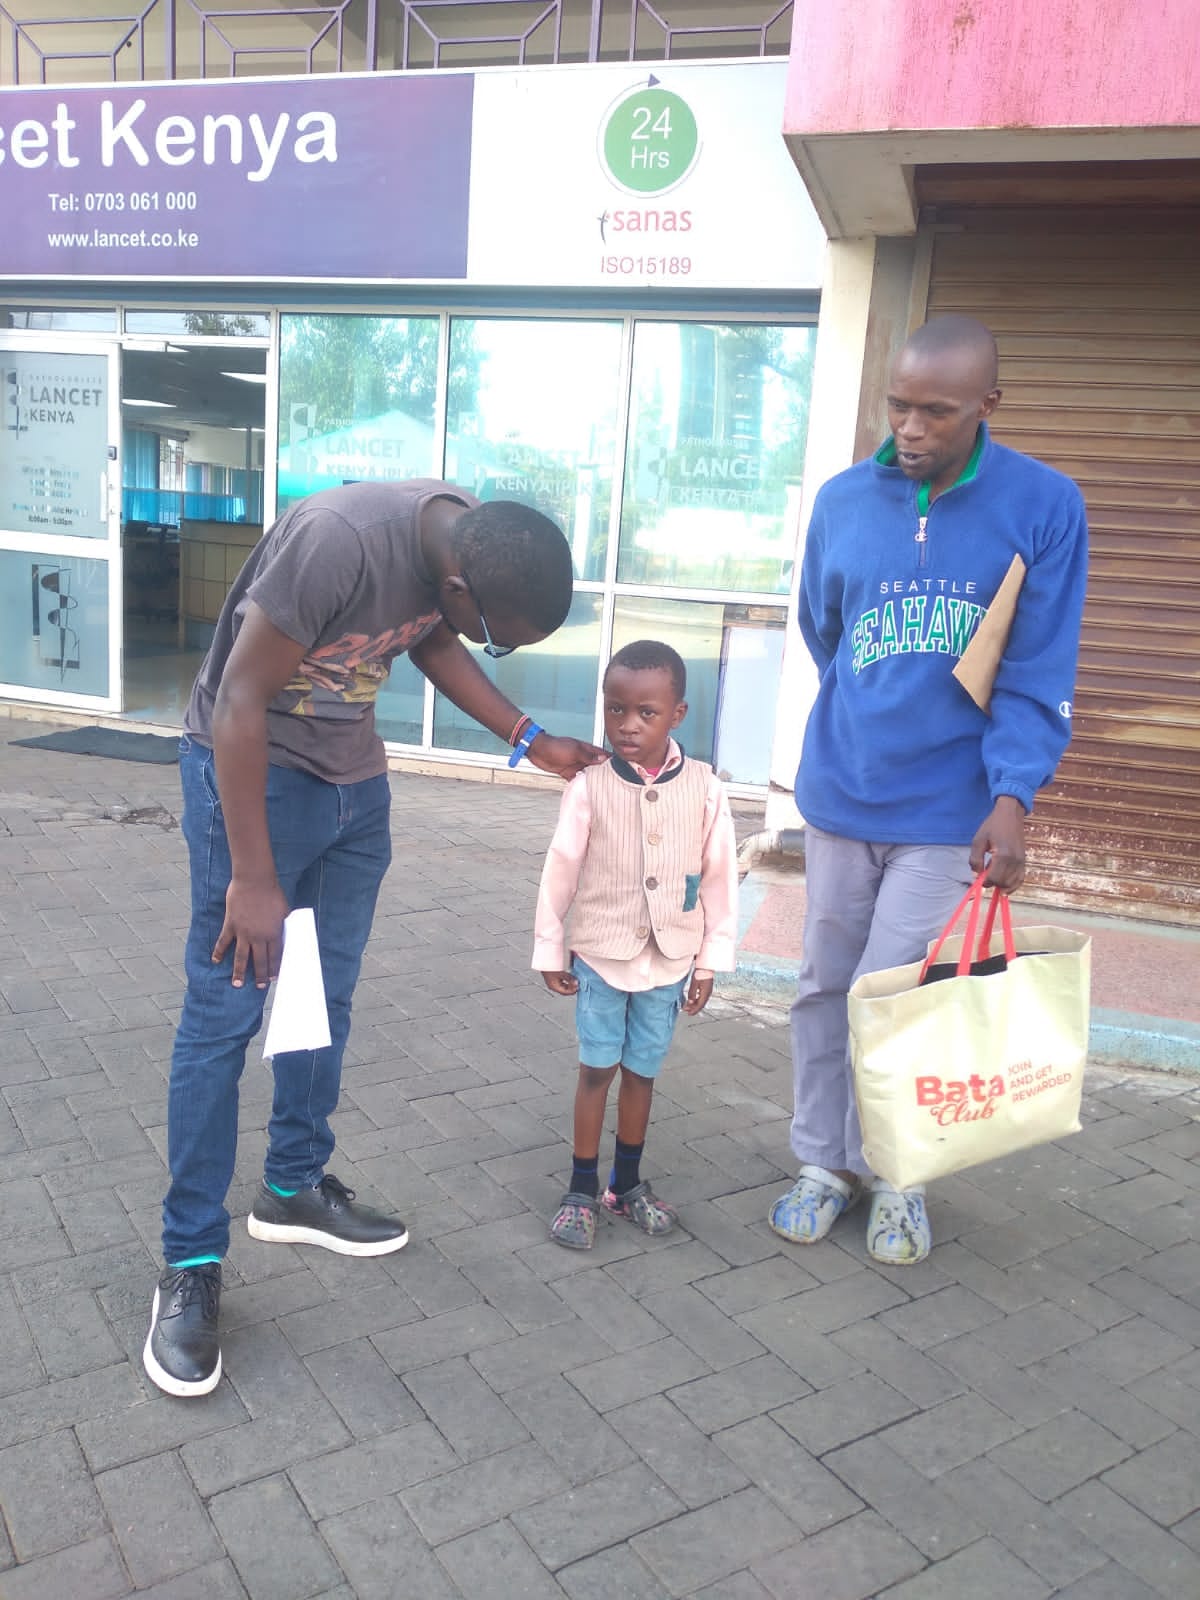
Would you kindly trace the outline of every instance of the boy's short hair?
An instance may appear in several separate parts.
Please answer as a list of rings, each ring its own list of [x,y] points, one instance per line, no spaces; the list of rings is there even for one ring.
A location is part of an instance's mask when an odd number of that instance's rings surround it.
[[[680,655],[670,645],[654,640],[639,640],[625,645],[612,656],[605,671],[604,678],[606,682],[609,672],[615,667],[636,671],[649,670],[662,670],[670,675],[677,702],[683,702],[686,692],[686,666]]]

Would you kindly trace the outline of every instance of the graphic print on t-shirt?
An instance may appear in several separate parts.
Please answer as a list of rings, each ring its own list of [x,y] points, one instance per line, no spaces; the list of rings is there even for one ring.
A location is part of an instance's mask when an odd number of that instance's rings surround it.
[[[350,718],[362,716],[362,708],[374,702],[396,656],[416,646],[441,621],[441,611],[434,611],[376,636],[350,632],[304,656],[296,675],[282,690],[274,705],[294,715],[327,718]]]

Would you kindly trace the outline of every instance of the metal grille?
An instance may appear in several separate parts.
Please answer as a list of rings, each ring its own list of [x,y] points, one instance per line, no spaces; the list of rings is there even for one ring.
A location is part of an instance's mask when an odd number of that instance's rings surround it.
[[[1200,357],[1200,289],[1194,265],[1197,213],[1180,208],[1172,214],[1139,213],[1136,227],[1118,214],[960,212],[954,219],[964,230],[936,235],[928,312],[964,312],[988,322],[1000,344],[1003,400],[993,422],[996,437],[1069,473],[1085,491],[1091,534],[1091,556],[1072,740],[1054,785],[1040,798],[1030,827],[1037,883],[1068,903],[1135,910],[1171,921],[1200,923]]]
[[[568,62],[782,56],[788,51],[794,0],[746,0],[722,6],[714,0],[617,0],[607,5],[601,0],[330,0],[325,4],[209,5],[200,0],[156,0],[115,13],[103,10],[104,1],[0,0],[0,85],[136,81]]]

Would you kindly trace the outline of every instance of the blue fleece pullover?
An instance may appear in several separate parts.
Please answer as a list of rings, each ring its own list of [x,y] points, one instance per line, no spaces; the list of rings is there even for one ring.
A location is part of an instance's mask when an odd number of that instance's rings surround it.
[[[894,467],[894,443],[826,483],[816,497],[803,560],[798,624],[820,673],[819,689],[806,730],[795,793],[803,818],[825,831],[876,843],[968,844],[1000,795],[1013,795],[1030,811],[1036,790],[1050,780],[1068,740],[1087,566],[1087,530],[1083,498],[1074,482],[1044,464],[996,443],[981,424],[975,469],[935,499],[922,520],[917,485]],[[1018,553],[1027,569],[1009,640],[993,687],[990,716],[979,709],[951,673]]]

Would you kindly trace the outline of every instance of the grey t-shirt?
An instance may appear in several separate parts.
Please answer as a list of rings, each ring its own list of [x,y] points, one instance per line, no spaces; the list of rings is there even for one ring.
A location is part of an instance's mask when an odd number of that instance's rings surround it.
[[[277,520],[252,552],[225,600],[211,645],[197,677],[184,720],[185,732],[206,746],[212,745],[212,710],[223,672],[250,600],[258,605],[277,629],[307,649],[296,676],[267,708],[269,761],[305,771],[331,783],[354,783],[386,771],[385,750],[375,730],[374,701],[395,657],[417,646],[441,620],[435,589],[423,565],[419,544],[419,512],[430,499],[445,496],[471,509],[480,503],[473,495],[441,480],[424,479],[398,483],[364,482],[318,493],[298,503]]]

